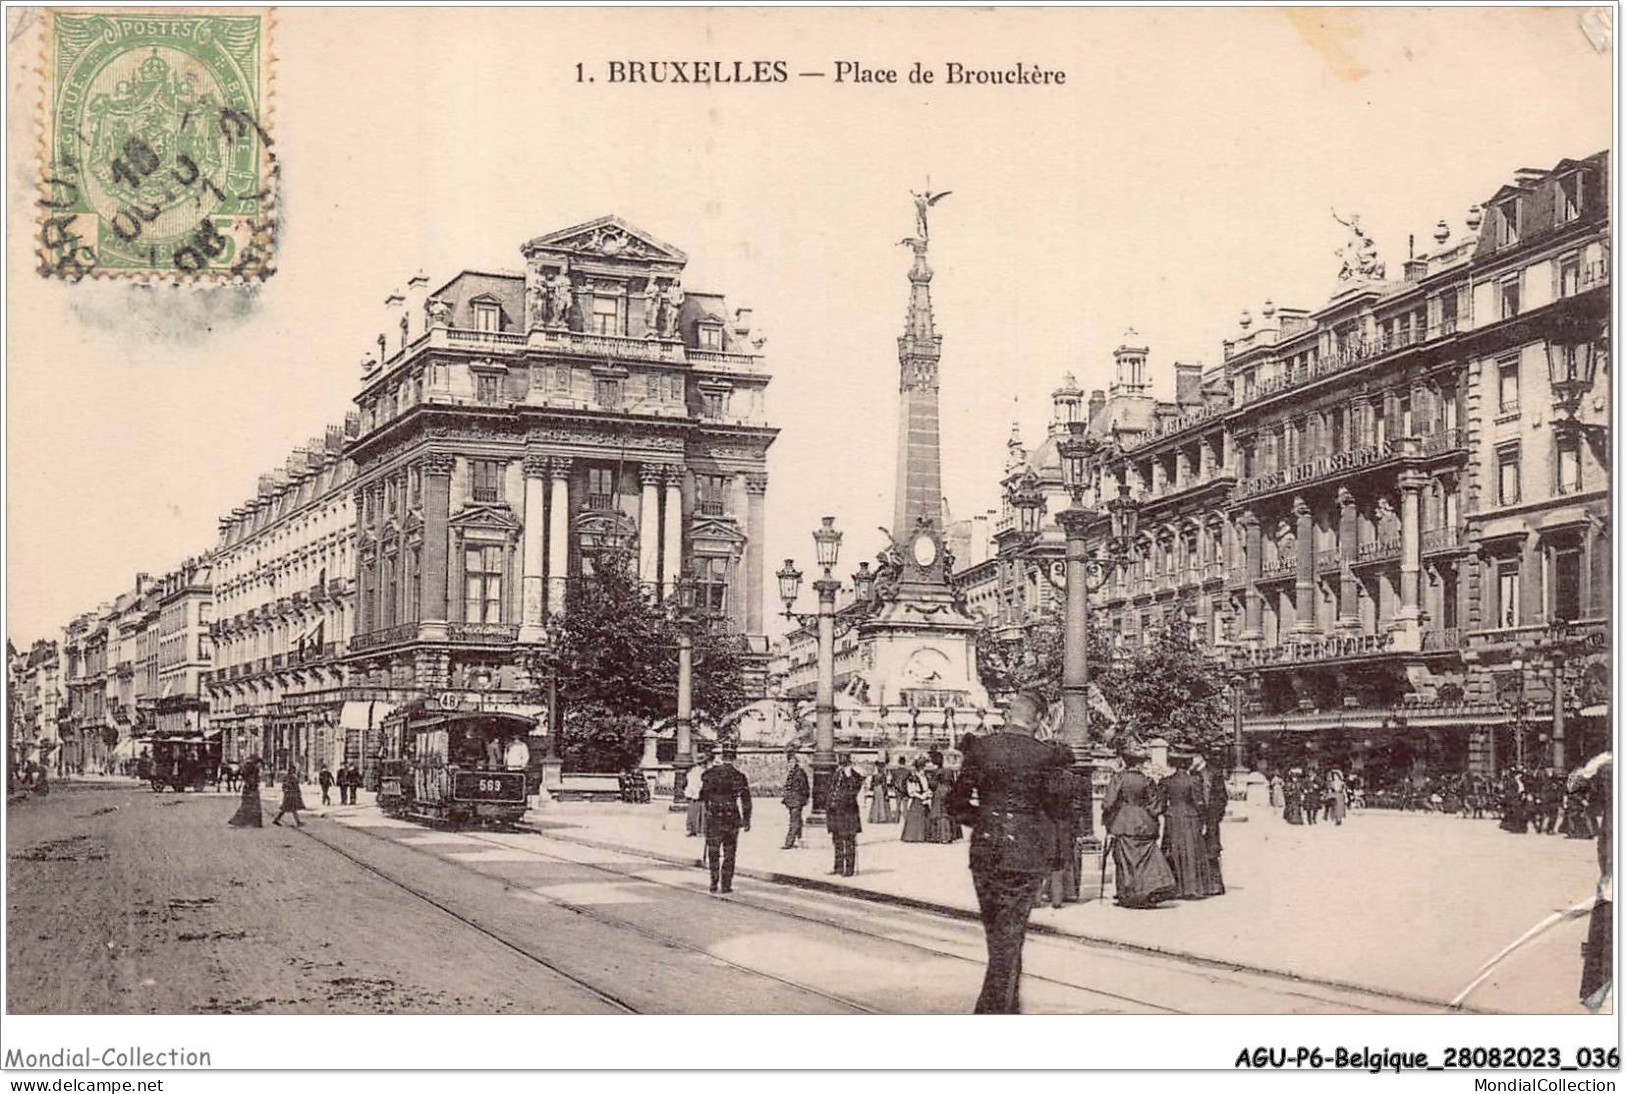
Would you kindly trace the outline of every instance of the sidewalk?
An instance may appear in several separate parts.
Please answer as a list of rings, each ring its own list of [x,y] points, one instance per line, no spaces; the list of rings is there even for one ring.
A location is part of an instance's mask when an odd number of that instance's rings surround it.
[[[1224,824],[1226,896],[1141,911],[1118,908],[1109,899],[1097,900],[1099,862],[1085,859],[1084,903],[1033,912],[1033,929],[1098,942],[1295,976],[1436,1003],[1449,1001],[1476,977],[1482,964],[1552,912],[1591,895],[1598,875],[1593,841],[1501,832],[1493,820],[1355,812],[1345,825],[1289,826],[1266,807],[1235,806],[1247,823]],[[851,879],[831,876],[832,849],[824,830],[807,828],[806,848],[781,850],[786,814],[775,801],[757,801],[755,824],[740,840],[739,873],[758,879],[972,916],[978,910],[967,865],[967,845],[901,844],[898,825],[867,825],[859,840],[858,875]],[[1509,958],[1466,1001],[1467,1008],[1517,1013],[1583,1013],[1576,1000],[1585,919],[1562,923]],[[701,843],[684,835],[684,815],[654,806],[549,802],[527,819],[553,837],[697,865]]]

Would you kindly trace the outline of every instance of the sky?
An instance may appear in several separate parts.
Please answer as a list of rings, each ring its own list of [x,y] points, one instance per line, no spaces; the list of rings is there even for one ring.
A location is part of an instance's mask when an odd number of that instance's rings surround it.
[[[767,559],[811,563],[811,531],[827,513],[848,533],[841,571],[874,554],[893,505],[898,337],[903,322],[915,188],[953,191],[931,214],[935,317],[942,338],[943,484],[956,517],[994,508],[1012,419],[1031,443],[1043,434],[1051,391],[1069,371],[1087,388],[1109,383],[1112,350],[1131,326],[1148,342],[1158,394],[1170,394],[1174,360],[1217,363],[1244,307],[1321,305],[1334,286],[1344,234],[1331,215],[1357,213],[1396,274],[1412,236],[1424,251],[1441,217],[1459,234],[1467,209],[1524,168],[1609,148],[1611,58],[1582,27],[1583,9],[931,10],[328,10],[292,8],[277,11],[271,127],[282,172],[278,273],[256,290],[48,282],[30,271],[37,77],[23,64],[33,27],[14,29],[8,115],[6,632],[18,644],[56,632],[72,616],[214,544],[218,519],[252,495],[257,477],[350,408],[362,358],[386,324],[384,299],[421,268],[437,285],[462,269],[519,269],[524,240],[612,212],[690,255],[684,284],[753,308],[772,374],[768,415],[783,430],[769,455]],[[784,60],[790,79],[777,85],[611,84],[610,60]],[[1002,70],[1018,63],[1067,73],[1062,86],[944,86],[947,63]],[[838,61],[898,70],[898,84],[834,83]],[[932,86],[906,82],[914,61],[938,73]]]

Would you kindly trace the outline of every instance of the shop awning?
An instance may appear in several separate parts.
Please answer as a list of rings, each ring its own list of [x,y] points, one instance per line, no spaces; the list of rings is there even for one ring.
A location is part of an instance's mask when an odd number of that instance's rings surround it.
[[[379,701],[345,701],[339,712],[339,727],[345,729],[365,730],[378,728],[383,718],[396,709],[396,704]]]
[[[1581,717],[1605,717],[1608,713],[1608,705],[1603,703],[1598,703],[1585,706],[1578,712]]]

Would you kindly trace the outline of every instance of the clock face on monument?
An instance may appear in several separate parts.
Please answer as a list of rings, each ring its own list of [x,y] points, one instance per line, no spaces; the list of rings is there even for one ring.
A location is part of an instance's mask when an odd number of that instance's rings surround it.
[[[922,569],[929,569],[937,559],[938,549],[934,538],[928,535],[920,535],[915,538],[912,545],[912,555],[916,565]]]

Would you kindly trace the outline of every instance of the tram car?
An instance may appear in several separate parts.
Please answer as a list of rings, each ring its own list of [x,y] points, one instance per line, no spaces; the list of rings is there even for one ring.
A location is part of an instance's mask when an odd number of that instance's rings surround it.
[[[446,711],[414,702],[386,716],[382,726],[381,754],[378,765],[378,805],[386,815],[457,827],[471,825],[498,827],[515,824],[526,811],[531,782],[529,736],[536,731],[536,719],[511,713]]]
[[[148,742],[150,753],[147,759],[147,778],[154,792],[161,792],[167,789],[179,792],[188,790],[201,791],[215,782],[221,761],[221,745],[218,739],[210,740],[196,733],[180,736],[154,737]]]

